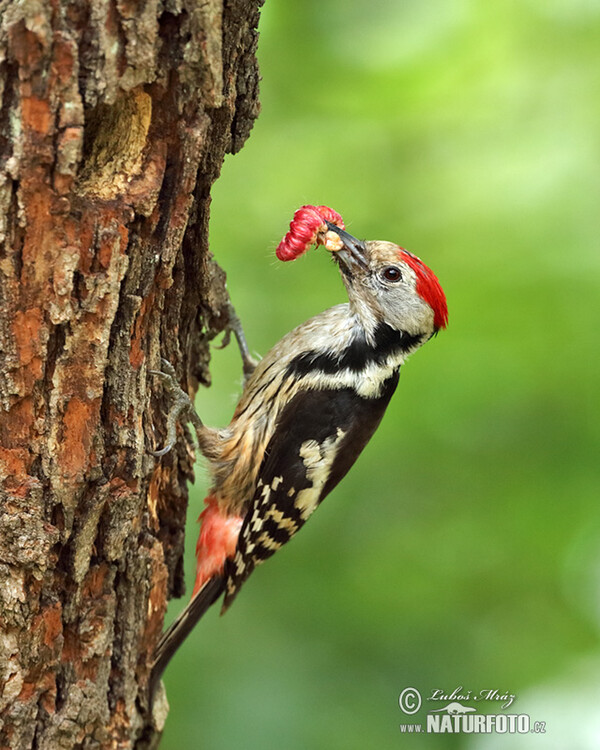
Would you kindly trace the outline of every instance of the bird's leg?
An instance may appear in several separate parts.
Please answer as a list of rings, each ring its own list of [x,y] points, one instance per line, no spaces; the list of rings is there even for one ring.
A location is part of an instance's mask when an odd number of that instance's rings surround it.
[[[169,452],[173,447],[176,441],[176,426],[181,417],[193,424],[196,432],[200,449],[205,455],[210,452],[212,444],[215,438],[215,431],[205,426],[195,410],[193,403],[188,395],[180,386],[177,379],[176,371],[168,360],[161,358],[161,371],[151,370],[150,373],[160,378],[172,402],[171,407],[167,415],[167,436],[165,446],[159,450],[148,450],[153,456],[160,457]],[[226,305],[227,325],[222,343],[218,348],[225,348],[230,342],[232,332],[235,336],[242,360],[243,367],[244,381],[248,380],[258,363],[250,354],[241,322],[230,300]]]
[[[243,367],[244,381],[248,380],[259,361],[250,355],[249,349],[243,329],[241,321],[236,312],[231,302],[228,302],[226,306],[228,322],[224,337],[221,344],[218,348],[222,349],[229,345],[231,338],[231,332],[235,336],[242,360]]]
[[[199,446],[202,451],[209,436],[213,431],[205,426],[196,412],[193,404],[188,394],[182,389],[178,383],[175,369],[168,360],[161,358],[161,371],[151,370],[150,374],[157,375],[163,382],[163,386],[172,400],[172,404],[167,416],[167,436],[165,446],[159,450],[149,450],[150,454],[156,457],[161,457],[172,449],[176,441],[176,423],[183,416],[185,420],[192,422],[197,434]]]

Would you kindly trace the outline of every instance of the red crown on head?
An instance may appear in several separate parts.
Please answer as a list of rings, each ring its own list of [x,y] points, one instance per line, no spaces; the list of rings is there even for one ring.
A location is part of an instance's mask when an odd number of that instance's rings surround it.
[[[434,325],[436,329],[445,328],[448,322],[448,314],[446,297],[437,277],[431,269],[427,266],[416,256],[402,248],[400,254],[401,259],[409,265],[415,273],[417,278],[416,290],[419,295],[432,309],[434,313]]]

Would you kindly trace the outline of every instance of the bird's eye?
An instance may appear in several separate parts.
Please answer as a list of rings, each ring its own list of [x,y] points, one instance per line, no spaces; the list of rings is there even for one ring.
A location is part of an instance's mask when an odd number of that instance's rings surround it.
[[[388,281],[395,282],[402,280],[402,274],[399,268],[393,266],[389,266],[384,268],[381,274],[384,279]]]

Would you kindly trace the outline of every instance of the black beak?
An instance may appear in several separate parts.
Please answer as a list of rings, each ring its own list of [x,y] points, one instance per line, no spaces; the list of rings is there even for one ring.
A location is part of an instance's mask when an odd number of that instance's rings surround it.
[[[343,269],[350,272],[358,268],[365,271],[369,268],[366,257],[367,249],[364,242],[354,237],[331,222],[326,222],[329,231],[333,231],[339,236],[343,243],[343,248],[332,254],[343,263]]]

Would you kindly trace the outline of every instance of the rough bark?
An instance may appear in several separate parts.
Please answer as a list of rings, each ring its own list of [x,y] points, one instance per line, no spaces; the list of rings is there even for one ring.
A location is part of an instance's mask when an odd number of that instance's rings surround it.
[[[157,462],[145,449],[162,440],[165,420],[160,384],[148,371],[158,368],[161,354],[175,364],[190,392],[208,380],[208,343],[226,324],[224,274],[210,257],[207,238],[210,191],[226,153],[240,149],[257,114],[256,28],[259,0],[0,0],[0,609],[0,748],[137,748],[156,746],[167,706],[163,699],[149,717],[144,694],[151,655],[161,630],[168,597],[182,593],[182,553],[187,487],[192,472],[193,450],[187,437],[165,458]]]

